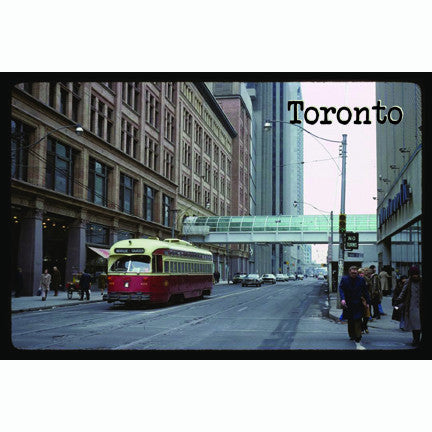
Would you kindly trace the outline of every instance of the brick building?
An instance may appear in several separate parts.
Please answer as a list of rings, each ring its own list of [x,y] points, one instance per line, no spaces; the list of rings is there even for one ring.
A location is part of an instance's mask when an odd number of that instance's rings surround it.
[[[11,204],[12,268],[21,267],[24,275],[24,296],[36,293],[42,269],[57,265],[66,281],[71,280],[73,272],[88,268],[93,274],[106,268],[105,251],[116,241],[127,238],[153,236],[169,238],[174,227],[176,236],[181,228],[181,216],[189,214],[212,215],[230,211],[229,183],[232,139],[236,136],[236,132],[205,85],[200,83],[152,82],[37,82],[19,84],[11,91]],[[75,131],[76,123],[85,131],[79,136]],[[225,159],[225,169],[216,161],[217,157]],[[205,170],[205,162],[210,164],[210,179]],[[212,248],[218,258],[224,249]]]

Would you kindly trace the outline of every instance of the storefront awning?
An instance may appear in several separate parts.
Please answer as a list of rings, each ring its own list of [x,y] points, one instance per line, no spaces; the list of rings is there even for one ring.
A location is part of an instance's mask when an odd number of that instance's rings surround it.
[[[88,246],[89,248],[90,249],[102,257],[106,259],[108,259],[109,255],[109,249],[107,249],[92,247]]]

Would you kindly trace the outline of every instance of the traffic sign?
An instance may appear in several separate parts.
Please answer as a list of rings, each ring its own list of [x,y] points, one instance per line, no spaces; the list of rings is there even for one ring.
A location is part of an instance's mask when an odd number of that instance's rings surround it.
[[[344,241],[345,245],[345,249],[349,249],[353,250],[354,249],[358,249],[359,238],[359,234],[355,232],[346,232],[345,235]]]

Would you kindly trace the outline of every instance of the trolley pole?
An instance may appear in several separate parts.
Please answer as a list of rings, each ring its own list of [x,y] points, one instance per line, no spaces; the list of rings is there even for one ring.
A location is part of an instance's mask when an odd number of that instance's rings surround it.
[[[345,215],[345,202],[346,180],[346,157],[347,135],[343,133],[342,138],[342,168],[341,191],[341,206],[340,215]],[[339,221],[339,251],[338,274],[338,286],[339,286],[344,270],[344,241],[345,227],[341,227],[341,223]],[[337,307],[341,308],[339,289],[337,289]],[[341,216],[340,219],[341,222]]]

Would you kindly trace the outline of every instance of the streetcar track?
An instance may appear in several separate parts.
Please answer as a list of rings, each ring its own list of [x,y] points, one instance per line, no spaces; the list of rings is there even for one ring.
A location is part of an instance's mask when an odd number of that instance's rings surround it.
[[[170,315],[175,310],[181,308],[186,311],[197,307],[204,306],[207,301],[214,301],[233,296],[238,296],[256,290],[261,290],[261,287],[242,291],[208,298],[203,302],[199,302],[187,305],[183,304],[172,306],[164,310],[146,311],[131,312],[127,316],[117,317],[116,323],[110,322],[110,325],[106,327],[106,331],[111,332],[123,328],[130,322],[136,325],[150,324],[154,319]],[[49,331],[54,331],[62,329],[83,326],[90,326],[95,323],[99,323],[100,318],[94,317],[83,322],[67,324],[63,325],[40,329],[31,330],[17,333],[13,332],[14,337],[22,336],[34,333],[39,333]],[[64,338],[57,343],[51,343],[42,345],[38,348],[32,349],[51,349],[64,342]],[[213,316],[239,306],[239,303],[231,308],[222,310],[199,319],[198,322],[202,321]],[[197,324],[196,319],[184,324],[180,327]],[[99,333],[91,330],[85,336],[97,335]],[[140,321],[136,321],[137,317],[144,314],[144,320]],[[157,335],[173,331],[169,328],[157,334]],[[73,333],[64,336],[69,339],[76,337]],[[249,300],[248,303],[258,300],[266,295],[257,298]],[[102,313],[107,313],[110,311],[106,311]]]

